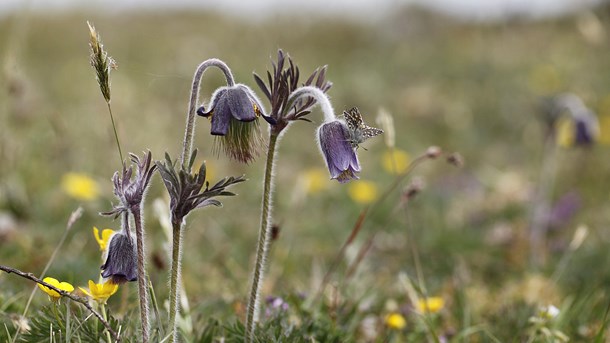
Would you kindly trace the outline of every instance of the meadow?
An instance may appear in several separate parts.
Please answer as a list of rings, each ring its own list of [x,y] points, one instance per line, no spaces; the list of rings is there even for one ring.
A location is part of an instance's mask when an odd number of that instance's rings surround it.
[[[46,274],[79,288],[98,278],[102,260],[92,227],[119,229],[120,221],[98,215],[115,205],[111,177],[121,167],[108,110],[91,69],[88,21],[94,23],[118,68],[111,73],[112,109],[123,154],[151,150],[153,160],[163,161],[166,151],[174,158],[180,156],[192,76],[199,62],[215,56],[230,65],[236,81],[250,86],[270,109],[251,74],[266,75],[281,48],[300,67],[302,83],[317,67],[327,65],[326,78],[334,84],[327,93],[337,114],[357,105],[368,124],[379,127],[380,112],[394,118],[384,134],[363,142],[357,152],[362,170],[359,180],[341,184],[331,179],[316,141],[316,130],[324,119],[319,107],[313,107],[309,120],[292,123],[277,152],[272,223],[274,230],[262,292],[261,322],[257,342],[609,342],[610,228],[610,74],[609,7],[562,18],[529,21],[518,18],[501,23],[470,24],[415,9],[398,9],[382,21],[370,22],[301,14],[244,19],[203,12],[78,13],[45,15],[16,14],[0,20],[0,162],[0,264],[40,276],[65,232],[71,213],[82,206],[82,216],[73,223]],[[188,305],[177,322],[183,342],[243,342],[248,295],[257,244],[266,151],[250,164],[238,163],[215,151],[208,120],[198,116],[193,146],[198,149],[195,166],[206,160],[207,178],[213,184],[226,176],[244,176],[248,180],[230,187],[238,196],[222,198],[223,208],[212,207],[190,213],[184,232],[182,280]],[[63,313],[55,317],[47,295],[37,290],[25,319],[20,316],[36,283],[0,271],[0,342],[11,341],[21,326],[18,342],[107,341],[103,328],[80,304],[62,298]],[[151,326],[151,341],[168,341],[168,282],[171,259],[167,193],[159,175],[154,175],[144,203],[147,272],[154,292]],[[579,146],[562,125],[549,122],[544,108],[549,98],[567,92],[575,94],[597,115],[600,130],[592,144]],[[121,285],[106,305],[113,327],[123,333],[122,342],[139,341],[138,288],[136,281]],[[200,95],[205,104],[224,81],[222,72],[206,72]],[[72,336],[50,334],[49,324],[63,322],[67,307],[74,318]],[[68,181],[75,176],[91,181],[83,195],[71,188]],[[540,242],[532,242],[532,226],[543,231]],[[416,159],[440,148],[440,157]],[[267,124],[261,120],[261,131],[267,140]],[[464,163],[453,162],[457,152]]]

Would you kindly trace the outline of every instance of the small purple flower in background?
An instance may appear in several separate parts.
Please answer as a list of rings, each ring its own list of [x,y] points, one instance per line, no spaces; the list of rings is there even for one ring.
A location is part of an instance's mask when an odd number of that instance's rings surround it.
[[[263,144],[257,120],[261,116],[271,124],[276,124],[273,119],[264,115],[260,102],[252,90],[248,87],[242,84],[235,84],[237,85],[222,87],[216,90],[212,97],[208,111],[202,106],[197,110],[197,114],[204,117],[211,117],[211,134],[217,136],[223,136],[218,142],[222,148],[230,157],[242,162],[247,163],[251,161],[258,155],[258,151]]]
[[[107,256],[104,263],[101,267],[102,271],[102,277],[110,279],[110,281],[116,284],[121,284],[130,281],[137,281],[137,255],[134,237],[127,233],[120,232],[122,233],[116,233],[110,237],[107,250]]]
[[[358,179],[357,173],[361,170],[355,150],[350,142],[350,136],[349,131],[345,124],[338,120],[325,123],[318,129],[318,141],[320,150],[324,157],[332,179],[337,179],[339,182],[344,183],[352,179]]]
[[[280,297],[269,296],[266,300],[267,307],[265,311],[265,316],[267,317],[271,317],[280,314],[289,310],[289,304]]]

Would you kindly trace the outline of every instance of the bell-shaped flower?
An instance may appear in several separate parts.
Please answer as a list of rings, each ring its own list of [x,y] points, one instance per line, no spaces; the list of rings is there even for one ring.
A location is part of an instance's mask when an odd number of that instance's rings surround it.
[[[50,277],[46,277],[42,280],[60,290],[68,292],[73,292],[74,288],[70,283],[66,282],[61,282],[54,278]],[[60,298],[61,294],[54,290],[38,283],[39,288],[49,295],[52,300],[56,300]]]
[[[320,150],[324,157],[332,179],[337,179],[339,182],[344,183],[352,179],[358,179],[357,173],[361,170],[355,150],[350,143],[350,137],[348,129],[344,123],[338,120],[325,123],[318,129],[318,142]]]
[[[89,280],[88,284],[89,288],[88,290],[79,286],[80,290],[88,296],[100,304],[105,304],[108,298],[117,292],[119,286],[115,283],[111,282],[105,282],[100,284],[96,284],[93,280]]]
[[[121,284],[130,281],[137,281],[137,254],[134,239],[131,235],[121,232],[111,236],[108,243],[107,252],[105,263],[101,266],[102,272],[102,277],[109,278],[112,283]]]
[[[579,115],[574,118],[575,131],[574,140],[574,144],[578,146],[588,146],[594,144],[598,139],[600,130],[598,120],[595,114],[590,111],[585,111]]]
[[[227,155],[232,158],[242,162],[247,163],[254,159],[258,155],[258,151],[262,144],[262,140],[257,119],[261,116],[271,124],[276,124],[273,119],[264,115],[260,102],[253,91],[248,87],[242,84],[237,84],[233,86],[221,87],[214,92],[207,112],[203,105],[197,110],[197,114],[204,117],[211,117],[211,135],[222,136],[218,142]]]

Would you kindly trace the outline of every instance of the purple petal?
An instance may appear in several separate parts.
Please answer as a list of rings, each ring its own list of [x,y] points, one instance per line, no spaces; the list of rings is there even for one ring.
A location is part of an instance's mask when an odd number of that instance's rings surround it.
[[[137,268],[136,249],[133,243],[133,239],[124,234],[119,233],[112,236],[109,241],[108,254],[105,262],[101,269],[103,270],[102,277],[111,279],[115,283],[123,283],[129,281],[133,281],[137,280]]]
[[[220,97],[216,102],[213,112],[211,123],[211,135],[219,135],[223,136],[227,134],[231,118],[231,112],[226,100],[226,97]]]
[[[347,127],[341,121],[335,121],[323,124],[318,130],[320,149],[325,158],[332,179],[336,179],[340,182],[346,182],[353,178],[358,178],[356,173],[360,171],[360,165],[355,151],[349,142],[349,136]]]
[[[225,97],[227,103],[231,113],[235,119],[246,122],[252,121],[256,119],[256,114],[254,110],[253,104],[243,86],[238,85],[237,87],[228,88]]]

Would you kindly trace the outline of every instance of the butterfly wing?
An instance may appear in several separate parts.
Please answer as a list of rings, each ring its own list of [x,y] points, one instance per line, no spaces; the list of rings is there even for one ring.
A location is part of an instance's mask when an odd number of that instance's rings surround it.
[[[382,134],[384,131],[380,129],[368,126],[363,124],[362,133],[362,139],[363,141],[375,136]]]
[[[348,128],[351,132],[355,132],[359,129],[364,125],[361,113],[359,112],[358,108],[354,107],[348,111],[344,111],[344,115]]]

